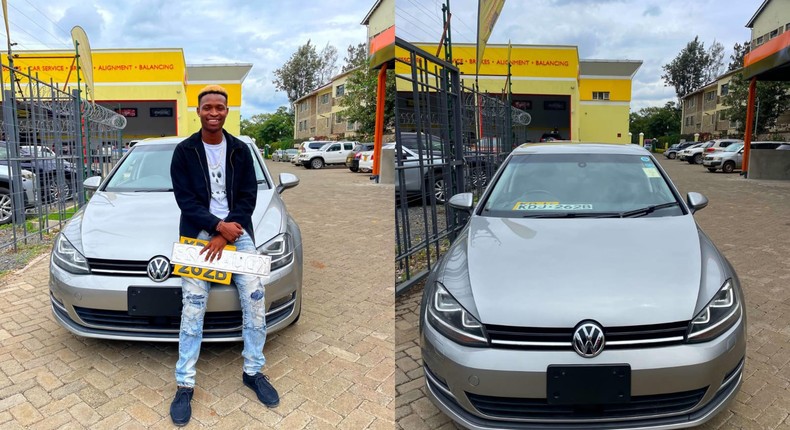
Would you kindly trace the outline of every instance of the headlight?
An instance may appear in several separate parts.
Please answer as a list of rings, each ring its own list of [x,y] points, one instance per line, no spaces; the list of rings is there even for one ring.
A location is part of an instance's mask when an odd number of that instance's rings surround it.
[[[60,234],[56,240],[53,252],[53,262],[59,267],[68,272],[75,274],[89,274],[90,270],[87,261],[83,255],[68,241],[64,235]]]
[[[477,347],[488,347],[488,341],[483,326],[451,296],[443,286],[437,282],[432,293],[428,298],[427,319],[431,326],[453,341],[463,345]]]
[[[292,237],[287,233],[282,233],[259,247],[257,249],[259,253],[270,256],[272,260],[271,263],[271,269],[272,271],[283,267],[292,262],[294,257],[294,249]]]
[[[705,307],[692,321],[689,326],[687,338],[689,342],[702,342],[711,340],[717,337],[730,328],[740,317],[742,311],[738,292],[733,284],[732,279],[728,279]]]

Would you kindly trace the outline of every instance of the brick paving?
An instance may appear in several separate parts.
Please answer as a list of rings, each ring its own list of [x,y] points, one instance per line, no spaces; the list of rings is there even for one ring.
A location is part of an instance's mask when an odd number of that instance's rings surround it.
[[[197,368],[197,386],[193,401],[193,416],[188,428],[323,429],[392,429],[394,425],[394,302],[393,187],[371,184],[366,175],[352,173],[344,168],[308,170],[285,163],[269,163],[272,173],[291,172],[300,176],[301,185],[284,193],[283,198],[302,229],[304,252],[304,291],[302,317],[296,325],[268,337],[265,348],[267,363],[264,369],[281,395],[281,405],[271,411],[258,402],[253,392],[241,384],[241,343],[204,344]],[[173,371],[177,357],[177,344],[110,341],[78,338],[59,326],[52,316],[48,295],[48,255],[44,255],[21,271],[0,280],[0,429],[95,428],[99,429],[172,428],[168,408],[175,390]]]
[[[732,263],[739,275],[745,292],[748,322],[747,357],[743,383],[737,396],[729,408],[704,425],[696,427],[697,430],[730,429],[790,429],[790,182],[744,180],[737,174],[709,173],[701,166],[667,159],[658,154],[659,160],[681,192],[698,191],[709,197],[709,206],[696,214],[697,222]],[[428,429],[453,429],[457,427],[426,398],[418,336],[418,311],[423,289],[419,288],[396,300],[396,420],[399,428],[411,430]],[[662,270],[660,256],[654,256],[654,270]]]

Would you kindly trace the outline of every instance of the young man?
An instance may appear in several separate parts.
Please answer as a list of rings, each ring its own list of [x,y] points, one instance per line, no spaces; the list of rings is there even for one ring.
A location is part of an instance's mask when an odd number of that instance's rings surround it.
[[[228,244],[234,245],[239,252],[255,253],[251,215],[256,205],[257,186],[252,157],[247,145],[225,131],[223,126],[228,113],[226,92],[221,86],[211,85],[204,88],[198,95],[199,106],[197,110],[201,123],[201,130],[180,143],[175,149],[171,165],[171,174],[175,198],[181,211],[179,235],[209,241],[201,252],[209,262],[221,257],[223,248]],[[176,365],[175,375],[178,388],[170,409],[172,421],[179,426],[187,424],[191,416],[191,403],[195,381],[196,367],[202,339],[203,323],[209,291],[209,282],[183,276],[182,281],[183,304],[179,340],[179,359]],[[256,276],[233,274],[232,279],[238,290],[243,316],[243,383],[254,391],[260,401],[270,408],[279,405],[279,394],[260,371],[265,362],[263,351],[266,336],[264,286],[260,278]]]

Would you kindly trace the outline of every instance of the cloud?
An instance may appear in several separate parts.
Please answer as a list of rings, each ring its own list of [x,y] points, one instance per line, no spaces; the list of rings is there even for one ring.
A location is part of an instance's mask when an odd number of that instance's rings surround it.
[[[82,27],[91,39],[95,37],[101,37],[104,27],[104,17],[99,12],[96,6],[88,4],[81,6],[72,6],[66,9],[62,17],[56,22],[57,26],[67,31],[71,31],[74,26],[78,26]]]
[[[661,14],[661,9],[660,7],[656,5],[652,5],[645,9],[644,13],[643,11],[643,16],[660,16]]]

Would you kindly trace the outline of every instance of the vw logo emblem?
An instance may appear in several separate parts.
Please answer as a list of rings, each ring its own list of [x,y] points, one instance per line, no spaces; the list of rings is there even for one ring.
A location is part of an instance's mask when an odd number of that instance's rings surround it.
[[[156,282],[160,282],[164,281],[170,277],[171,271],[171,266],[169,261],[166,257],[162,256],[156,256],[150,260],[147,267],[147,271],[148,277],[152,280]]]
[[[605,343],[604,334],[602,328],[597,324],[593,322],[584,322],[576,330],[573,337],[573,346],[575,351],[581,356],[587,358],[592,358],[598,355],[603,351]]]

